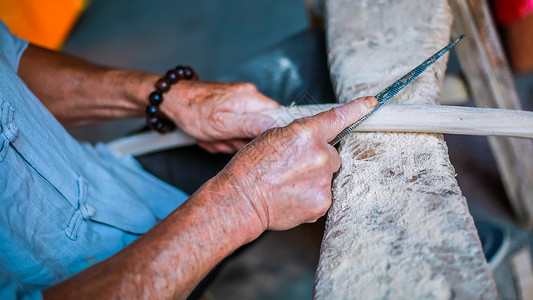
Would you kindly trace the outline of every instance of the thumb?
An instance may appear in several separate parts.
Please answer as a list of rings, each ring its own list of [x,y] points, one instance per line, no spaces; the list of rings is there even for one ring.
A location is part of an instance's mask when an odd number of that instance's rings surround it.
[[[355,99],[341,106],[336,107],[312,117],[306,118],[304,122],[313,132],[318,137],[322,137],[327,142],[331,141],[334,137],[344,129],[354,123],[373,109],[378,103],[377,99],[374,97],[364,97]]]
[[[263,132],[267,130],[278,126],[277,122],[271,117],[261,113],[253,113],[244,115],[240,118],[238,118],[237,122],[240,123],[239,138],[254,138],[259,135]]]

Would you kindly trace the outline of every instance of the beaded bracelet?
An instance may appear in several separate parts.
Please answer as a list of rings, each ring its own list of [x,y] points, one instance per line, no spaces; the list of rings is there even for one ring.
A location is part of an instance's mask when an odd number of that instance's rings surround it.
[[[159,107],[163,100],[163,94],[169,91],[172,85],[177,83],[180,80],[198,80],[198,75],[191,67],[185,66],[178,66],[175,68],[167,71],[166,75],[158,80],[155,85],[155,89],[149,96],[149,104],[146,109],[147,121],[149,127],[161,133],[167,132],[175,128],[175,124],[162,113]]]

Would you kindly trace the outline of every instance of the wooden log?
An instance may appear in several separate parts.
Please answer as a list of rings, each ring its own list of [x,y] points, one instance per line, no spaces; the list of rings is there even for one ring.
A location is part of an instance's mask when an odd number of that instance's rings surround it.
[[[493,278],[482,252],[480,242],[465,200],[456,182],[453,168],[448,158],[446,145],[441,135],[382,133],[353,133],[342,142],[339,149],[342,165],[333,182],[333,200],[327,219],[315,284],[315,299],[493,299],[497,297]],[[370,1],[328,0],[326,4],[326,26],[332,79],[340,102],[344,102],[359,96],[374,95],[448,42],[452,18],[450,8],[445,0],[418,1],[410,0],[384,1]],[[402,103],[437,103],[440,86],[444,74],[446,59],[441,59],[400,94],[395,101]]]
[[[477,107],[488,107],[521,110],[522,106],[514,85],[513,76],[507,62],[494,25],[491,18],[490,10],[485,0],[452,0],[451,3],[455,16],[454,31],[466,33],[469,38],[464,40],[463,46],[456,49],[461,66],[466,78]],[[497,164],[506,192],[515,215],[520,223],[528,227],[533,226],[533,141],[513,138],[498,138],[490,137],[489,142]]]

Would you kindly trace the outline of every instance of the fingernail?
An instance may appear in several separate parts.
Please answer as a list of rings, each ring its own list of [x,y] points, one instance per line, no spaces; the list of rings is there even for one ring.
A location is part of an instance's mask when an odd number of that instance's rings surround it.
[[[366,97],[364,101],[366,106],[370,109],[370,108],[374,108],[378,103],[377,99],[374,97]]]

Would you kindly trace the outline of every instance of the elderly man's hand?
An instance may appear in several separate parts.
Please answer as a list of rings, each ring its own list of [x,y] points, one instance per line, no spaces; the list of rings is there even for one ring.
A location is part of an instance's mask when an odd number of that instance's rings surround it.
[[[180,128],[199,140],[199,145],[210,151],[234,152],[242,147],[250,140],[266,130],[274,126],[276,122],[260,112],[280,107],[277,103],[257,91],[254,85],[247,83],[231,83],[209,82],[181,81],[169,91],[162,108],[166,115],[173,119]]]
[[[331,187],[332,175],[340,168],[340,158],[335,148],[328,144],[340,131],[356,121],[378,103],[375,97],[368,97],[355,100],[347,104],[315,116],[297,120],[286,127],[272,129],[264,133],[240,151],[222,172],[214,178],[215,182],[214,191],[228,196],[219,201],[219,205],[235,205],[234,199],[243,199],[244,216],[249,216],[259,222],[251,222],[265,229],[280,230],[291,228],[303,222],[314,222],[326,212],[331,202]]]

